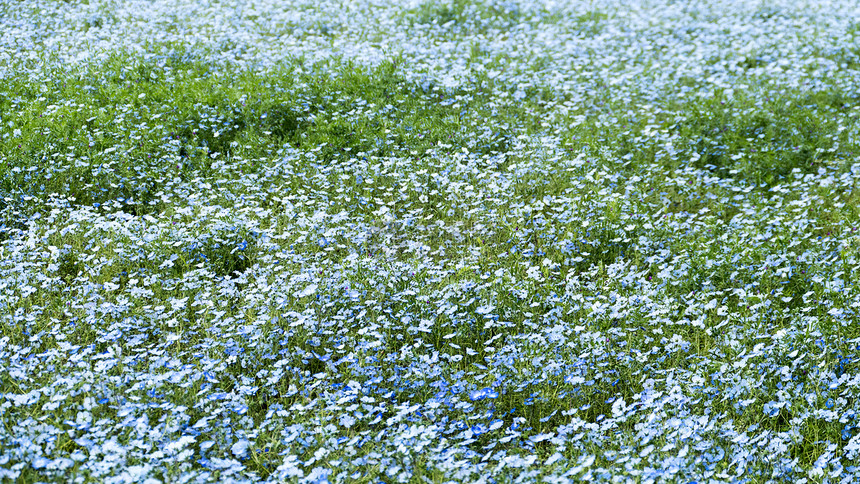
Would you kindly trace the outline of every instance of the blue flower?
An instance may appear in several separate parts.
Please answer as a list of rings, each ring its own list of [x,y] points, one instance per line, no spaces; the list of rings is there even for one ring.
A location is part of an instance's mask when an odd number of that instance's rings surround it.
[[[499,393],[488,388],[485,388],[470,392],[469,396],[472,401],[479,401],[487,398],[492,399],[498,398]]]

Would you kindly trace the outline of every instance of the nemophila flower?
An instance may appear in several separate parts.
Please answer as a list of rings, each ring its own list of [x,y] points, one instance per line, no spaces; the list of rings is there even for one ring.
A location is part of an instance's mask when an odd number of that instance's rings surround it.
[[[858,454],[848,403],[854,396],[856,345],[833,327],[851,319],[853,299],[846,278],[856,264],[840,231],[857,171],[841,153],[856,137],[840,93],[855,91],[854,80],[828,74],[840,46],[831,42],[809,70],[809,46],[847,30],[850,22],[810,5],[816,28],[797,26],[791,16],[746,5],[698,11],[696,22],[737,25],[738,29],[685,30],[691,15],[676,9],[621,16],[557,6],[549,17],[535,6],[436,11],[387,4],[344,11],[321,3],[301,13],[276,8],[265,25],[213,3],[196,5],[183,34],[195,48],[129,55],[115,66],[74,39],[98,29],[113,51],[133,51],[167,5],[156,1],[146,13],[123,17],[129,29],[68,28],[68,14],[39,13],[43,43],[0,43],[11,58],[0,93],[14,112],[40,113],[38,128],[2,122],[0,144],[34,146],[29,137],[85,112],[100,113],[76,131],[42,135],[50,173],[7,156],[11,192],[0,203],[0,313],[10,331],[0,341],[0,364],[9,380],[29,385],[8,393],[1,438],[8,443],[28,480],[73,480],[76,467],[97,480],[161,478],[156,469],[196,458],[200,466],[179,471],[178,480],[237,479],[297,480],[413,479],[416,463],[410,449],[423,448],[421,465],[444,480],[607,481],[622,473],[632,479],[695,482],[730,479],[724,465],[764,479],[791,479],[817,466],[850,482],[858,471],[837,464]],[[827,425],[840,421],[842,449],[829,452],[824,439],[800,453],[772,427],[789,415],[828,436]],[[69,45],[55,61],[80,71],[67,91],[54,76],[20,63],[45,44]],[[367,28],[378,38],[408,37],[394,71],[372,71],[372,84],[351,85],[387,58],[378,46],[366,46]],[[797,141],[832,119],[825,136],[804,144],[841,146],[810,169]],[[735,62],[737,42],[759,46],[785,62]],[[129,103],[105,105],[89,94],[111,83],[133,91]],[[54,253],[74,252],[83,266],[77,277],[58,277]],[[52,422],[67,422],[81,451],[49,444],[65,431]],[[193,88],[224,100],[185,105],[181,93]],[[713,88],[740,76],[748,85],[729,94]],[[848,348],[842,353],[821,366],[816,355],[829,348]],[[254,270],[235,273],[231,261],[253,258]],[[319,18],[339,34],[320,43]],[[256,456],[251,443],[263,440],[278,450]],[[636,66],[659,63],[664,77],[654,78]],[[771,115],[787,129],[757,133],[757,125],[773,125]],[[181,174],[162,170],[184,152]],[[211,30],[211,19],[227,15],[236,22]],[[590,92],[603,93],[593,105],[575,102]],[[26,39],[26,7],[14,29]],[[464,59],[457,45],[481,44]],[[474,72],[494,81],[476,89]],[[155,102],[164,86],[176,99]],[[803,129],[791,129],[794,114],[804,117]],[[516,42],[486,32],[515,32]],[[775,390],[760,408],[761,388]],[[604,51],[621,61],[603,65]],[[285,59],[299,47],[305,59]],[[798,165],[777,166],[795,155]],[[828,389],[840,398],[818,399]],[[62,191],[64,202],[45,202]]]
[[[231,453],[237,457],[244,457],[247,453],[250,443],[248,440],[242,439],[233,444],[231,448]]]

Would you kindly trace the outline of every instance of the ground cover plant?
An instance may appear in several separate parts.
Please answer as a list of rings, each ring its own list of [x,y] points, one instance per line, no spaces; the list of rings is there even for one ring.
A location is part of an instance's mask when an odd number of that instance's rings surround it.
[[[860,325],[858,180],[860,176],[860,7],[852,1],[566,1],[424,0],[408,2],[22,0],[0,4],[0,479],[7,482],[839,482],[860,480]]]

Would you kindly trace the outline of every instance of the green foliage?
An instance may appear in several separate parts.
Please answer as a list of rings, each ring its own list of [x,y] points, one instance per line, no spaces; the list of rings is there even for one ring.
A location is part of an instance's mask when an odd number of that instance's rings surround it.
[[[770,100],[766,105],[756,104],[742,95],[729,98],[719,96],[697,102],[678,112],[686,113],[668,128],[688,141],[694,159],[692,166],[708,169],[722,177],[740,178],[755,184],[773,185],[785,181],[795,168],[804,173],[814,172],[822,165],[842,162],[844,146],[853,144],[838,128],[837,124],[828,114],[831,109],[843,109],[853,101],[843,94],[820,92],[801,97],[781,97]]]
[[[220,230],[212,234],[203,235],[194,243],[184,249],[185,255],[181,258],[189,265],[203,263],[217,275],[221,277],[241,275],[253,265],[257,251],[257,242],[259,235],[246,230],[233,228]],[[176,266],[181,270],[183,265]]]
[[[82,265],[77,254],[70,246],[67,245],[63,247],[58,260],[57,274],[62,280],[68,284],[70,284],[82,273]]]
[[[609,18],[606,13],[598,11],[591,11],[579,15],[573,18],[572,21],[573,25],[576,25],[576,30],[587,36],[595,36],[600,34],[603,29],[603,23]]]

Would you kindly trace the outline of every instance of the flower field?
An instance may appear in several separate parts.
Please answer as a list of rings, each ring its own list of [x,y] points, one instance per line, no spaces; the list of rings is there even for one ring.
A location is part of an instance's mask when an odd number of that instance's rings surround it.
[[[379,482],[860,483],[860,3],[855,1],[609,0],[370,0],[326,2],[303,0],[0,0],[0,482],[41,482]]]

